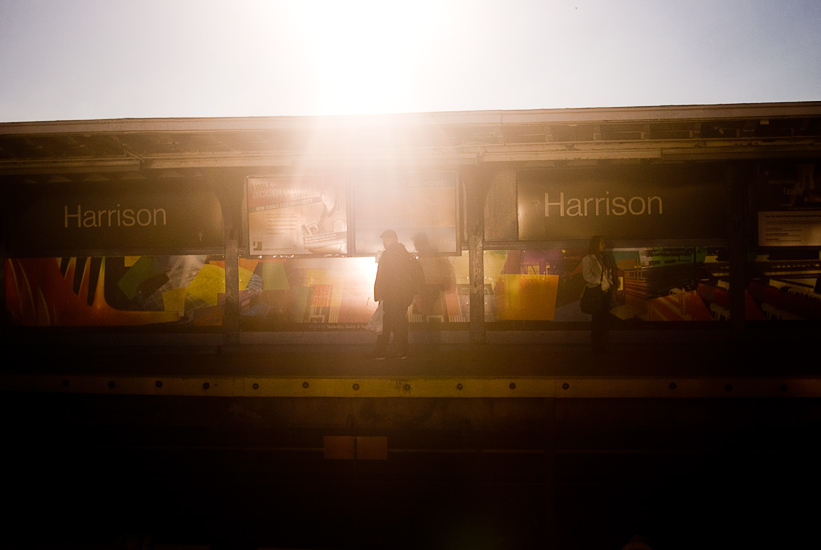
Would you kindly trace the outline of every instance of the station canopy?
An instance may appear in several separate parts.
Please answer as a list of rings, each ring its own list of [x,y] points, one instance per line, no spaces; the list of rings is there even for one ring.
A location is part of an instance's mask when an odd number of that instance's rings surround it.
[[[214,169],[298,171],[386,165],[431,166],[490,165],[497,163],[516,163],[521,166],[559,166],[607,161],[636,162],[671,162],[820,156],[821,102],[788,103],[505,111],[452,112],[366,116],[163,119],[132,119],[9,123],[0,123],[0,175],[5,183],[97,181],[192,176]]]

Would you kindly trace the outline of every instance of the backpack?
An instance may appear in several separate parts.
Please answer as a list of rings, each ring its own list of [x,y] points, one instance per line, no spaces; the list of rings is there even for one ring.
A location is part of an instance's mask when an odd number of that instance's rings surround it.
[[[409,281],[408,282],[408,290],[410,290],[413,295],[422,294],[426,283],[424,271],[421,264],[417,258],[413,256],[410,256],[408,268]]]

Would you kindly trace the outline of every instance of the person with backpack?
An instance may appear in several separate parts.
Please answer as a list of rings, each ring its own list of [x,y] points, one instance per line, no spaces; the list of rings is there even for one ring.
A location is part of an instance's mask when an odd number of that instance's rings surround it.
[[[592,315],[591,338],[594,353],[602,353],[606,351],[608,327],[610,323],[610,303],[613,297],[613,292],[618,289],[619,281],[617,276],[615,263],[610,255],[605,254],[606,243],[604,237],[596,235],[589,240],[588,254],[583,257],[582,263],[585,288],[581,300],[582,311]]]
[[[374,359],[384,359],[392,332],[394,339],[395,356],[401,359],[407,358],[408,350],[408,321],[407,310],[424,284],[424,275],[419,263],[398,240],[396,232],[390,229],[383,232],[380,237],[383,241],[384,251],[379,259],[374,288],[374,300],[380,303],[383,309],[383,331],[378,337],[373,355]]]

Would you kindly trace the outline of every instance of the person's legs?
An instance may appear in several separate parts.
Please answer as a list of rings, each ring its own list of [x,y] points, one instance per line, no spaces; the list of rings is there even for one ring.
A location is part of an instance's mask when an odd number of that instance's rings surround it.
[[[394,336],[394,344],[396,355],[403,358],[407,353],[408,349],[408,332],[407,307],[400,303],[384,302],[384,306],[383,336],[392,332]],[[388,341],[387,336],[382,344],[387,347]]]
[[[377,337],[375,349],[372,355],[376,358],[384,358],[386,354],[387,347],[390,339],[390,332],[385,328],[384,319],[383,322],[383,332]]]
[[[397,356],[401,358],[407,356],[409,347],[408,338],[408,329],[407,306],[398,308],[395,314],[394,327],[394,344]]]
[[[387,302],[382,302],[383,314],[383,328],[382,333],[378,335],[374,352],[373,354],[375,358],[384,358],[386,355],[387,348],[390,341],[390,337],[392,330],[392,325],[391,318],[388,313],[389,307]]]
[[[609,306],[607,293],[602,293],[601,308],[592,314],[591,341],[594,352],[601,352],[605,351],[606,347],[608,315]]]

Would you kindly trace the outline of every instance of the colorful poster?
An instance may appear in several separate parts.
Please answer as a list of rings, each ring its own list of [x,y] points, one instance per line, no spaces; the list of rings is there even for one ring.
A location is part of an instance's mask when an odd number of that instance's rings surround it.
[[[354,220],[357,254],[374,254],[382,248],[381,234],[390,228],[396,232],[399,240],[409,251],[432,255],[442,253],[459,254],[457,232],[457,176],[455,172],[430,172],[397,174],[383,173],[361,174],[354,179]]]
[[[46,258],[8,258],[5,262],[6,282],[5,286],[7,315],[10,323],[25,326],[82,326],[86,327],[156,325],[218,326],[222,324],[225,284],[224,261],[201,255],[171,256],[82,257]],[[240,284],[244,282],[240,265]]]
[[[807,163],[783,164],[761,167],[758,173],[758,246],[771,247],[821,246],[821,171],[816,164]]]
[[[814,247],[792,248],[774,247],[767,250],[758,250],[754,262],[748,262],[747,276],[749,281],[747,292],[748,301],[752,302],[758,311],[756,316],[751,317],[749,306],[747,312],[747,320],[821,320],[821,257],[818,249]]]
[[[295,254],[299,255],[322,254],[346,254],[348,250],[348,235],[346,185],[344,178],[337,176],[287,176],[283,177],[248,177],[247,182],[247,201],[250,254]]]
[[[728,266],[725,249],[691,248],[636,248],[607,251],[616,267],[619,280],[618,290],[611,296],[610,314],[624,322],[645,321],[707,321],[729,318],[729,298],[725,291]],[[585,284],[582,273],[582,259],[588,252],[583,248],[522,250],[489,250],[484,252],[484,272],[491,301],[485,300],[485,321],[533,321],[584,322],[590,320],[590,316],[581,312],[579,303]]]
[[[264,331],[325,330],[332,331],[363,330],[377,306],[373,299],[373,289],[377,266],[373,257],[298,257],[294,258],[263,258],[247,268],[250,273],[247,284],[240,286],[241,302],[241,330],[246,331]],[[468,288],[468,256],[466,252],[462,255],[455,257],[421,255],[419,259],[425,276],[425,284],[408,309],[408,318],[411,323],[432,326],[469,321]],[[491,304],[492,298],[488,285],[486,303]]]

